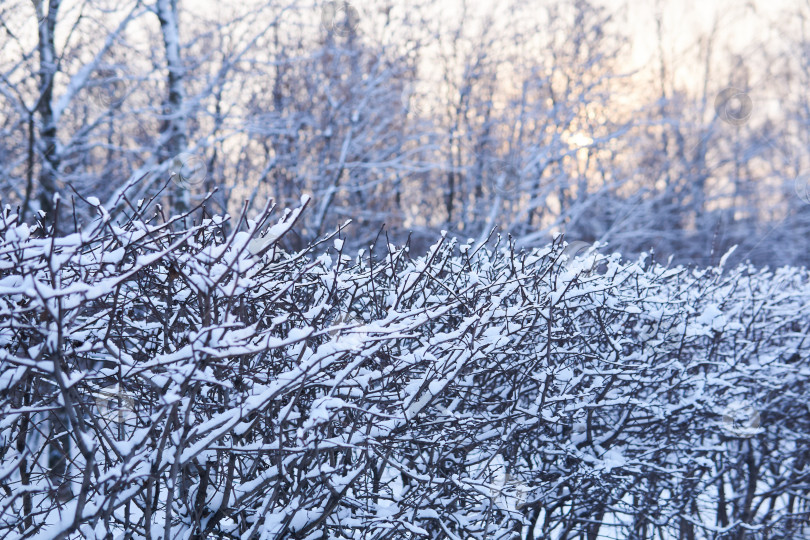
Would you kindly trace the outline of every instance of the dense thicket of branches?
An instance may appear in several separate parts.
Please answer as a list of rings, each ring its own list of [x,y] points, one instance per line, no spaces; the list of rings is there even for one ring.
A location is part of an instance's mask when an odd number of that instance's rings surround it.
[[[246,198],[255,212],[270,198],[290,207],[305,193],[313,196],[312,210],[301,220],[299,250],[349,218],[356,222],[352,248],[368,245],[383,224],[399,243],[412,231],[412,243],[424,251],[442,229],[461,238],[483,238],[496,224],[521,246],[546,245],[555,230],[585,241],[604,240],[628,255],[650,250],[676,261],[715,265],[731,245],[741,245],[730,263],[749,259],[759,264],[809,264],[808,249],[792,249],[810,236],[810,136],[808,2],[719,1],[709,17],[699,0],[681,6],[604,0],[515,0],[490,2],[386,0],[343,1],[243,0],[231,6],[175,0],[4,0],[0,12],[0,203],[18,207],[29,223],[39,210],[51,211],[53,194],[83,193],[110,203],[133,178],[130,200],[152,197],[171,173],[190,178],[166,192],[161,204],[178,212],[197,202],[218,183],[221,189],[208,205],[218,213],[238,214]]]
[[[808,410],[810,277],[805,269],[663,267],[645,256],[633,262],[591,251],[575,259],[563,254],[563,238],[540,250],[518,251],[505,238],[469,246],[444,237],[423,254],[379,240],[387,255],[377,258],[344,250],[347,229],[336,231],[299,252],[284,250],[303,207],[271,219],[271,206],[253,220],[209,216],[203,210],[169,219],[143,213],[149,202],[135,204],[116,222],[96,199],[88,199],[99,218],[72,234],[55,235],[52,226],[29,227],[6,207],[0,225],[0,538],[204,538],[327,539],[443,538],[514,539],[678,538],[687,539],[800,538],[810,511],[810,416]]]

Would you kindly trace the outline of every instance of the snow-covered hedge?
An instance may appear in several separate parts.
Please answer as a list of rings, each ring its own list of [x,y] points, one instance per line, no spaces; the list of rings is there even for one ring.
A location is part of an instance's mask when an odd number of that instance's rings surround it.
[[[192,214],[162,222],[133,209],[133,218],[116,224],[98,204],[99,219],[90,228],[63,237],[21,224],[8,208],[0,220],[0,538],[179,538],[350,539],[651,538],[654,533],[676,538],[797,538],[810,510],[809,282],[806,269],[673,268],[594,253],[569,261],[562,241],[531,252],[515,252],[507,241],[472,247],[442,237],[426,254],[409,255],[407,248],[390,246],[384,259],[343,252],[342,230],[300,253],[285,253],[280,246],[303,208],[284,212],[270,227],[271,208],[252,221],[210,216],[191,226]]]

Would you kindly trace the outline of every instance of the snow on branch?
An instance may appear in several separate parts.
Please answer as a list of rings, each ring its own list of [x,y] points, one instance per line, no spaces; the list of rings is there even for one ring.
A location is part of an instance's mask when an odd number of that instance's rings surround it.
[[[611,529],[621,538],[649,526],[699,530],[699,537],[743,528],[794,530],[804,509],[787,501],[807,486],[809,285],[806,269],[779,270],[670,268],[591,252],[573,262],[561,240],[537,250],[516,252],[511,245],[489,244],[474,250],[443,237],[424,255],[412,256],[406,247],[391,246],[383,259],[345,253],[340,237],[290,254],[281,245],[307,203],[268,226],[272,205],[253,221],[206,216],[187,228],[191,215],[161,223],[138,212],[124,224],[112,224],[105,210],[90,231],[61,236],[21,223],[8,207],[0,217],[0,531],[6,538],[104,538],[125,532],[140,538],[242,538],[513,538],[532,529],[535,537],[554,538]],[[709,509],[718,519],[702,519],[697,509],[720,488],[745,499]],[[724,466],[750,455],[757,468],[753,484],[738,470]]]

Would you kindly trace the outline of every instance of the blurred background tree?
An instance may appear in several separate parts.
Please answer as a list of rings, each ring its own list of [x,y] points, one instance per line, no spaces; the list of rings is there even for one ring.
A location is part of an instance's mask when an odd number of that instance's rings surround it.
[[[304,217],[296,248],[351,218],[349,246],[368,247],[384,225],[393,241],[410,241],[420,251],[443,229],[456,236],[483,239],[493,227],[514,236],[520,245],[545,244],[553,232],[565,232],[569,239],[600,240],[628,255],[653,249],[657,256],[702,264],[716,263],[730,245],[741,245],[732,258],[772,265],[808,263],[803,243],[810,231],[808,144],[808,5],[716,2],[678,8],[621,1],[509,2],[487,3],[371,0],[360,3],[250,0],[229,6],[168,0],[8,0],[0,6],[0,189],[3,203],[21,207],[26,218],[52,213],[54,194],[70,199],[73,189],[111,204],[129,186],[126,196],[133,201],[157,194],[164,211],[181,212],[216,187],[211,212],[235,212],[246,203],[256,212],[271,197],[281,206],[294,206],[305,192],[313,195],[313,210]]]

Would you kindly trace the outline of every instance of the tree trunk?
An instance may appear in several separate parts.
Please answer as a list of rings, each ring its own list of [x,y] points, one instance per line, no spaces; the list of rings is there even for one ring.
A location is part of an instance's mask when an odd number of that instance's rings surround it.
[[[173,158],[187,149],[187,134],[186,113],[184,109],[185,95],[183,85],[184,69],[182,62],[177,9],[177,0],[158,0],[156,4],[156,11],[160,24],[165,50],[167,66],[167,81],[168,95],[164,106],[161,133],[162,138],[165,142],[162,147],[160,156],[162,161]],[[172,208],[182,213],[190,208],[190,195],[186,186],[181,182],[175,181],[172,191]]]
[[[39,12],[40,22],[38,32],[39,39],[38,46],[40,60],[39,73],[39,80],[41,91],[36,108],[41,118],[40,133],[41,142],[44,148],[43,160],[39,175],[39,187],[38,198],[40,207],[46,214],[45,220],[53,223],[54,197],[58,192],[57,175],[61,159],[57,145],[57,128],[52,104],[53,94],[53,82],[58,68],[54,40],[54,32],[57,14],[62,0],[50,0],[47,13]],[[43,1],[39,6],[39,10],[46,9]]]

